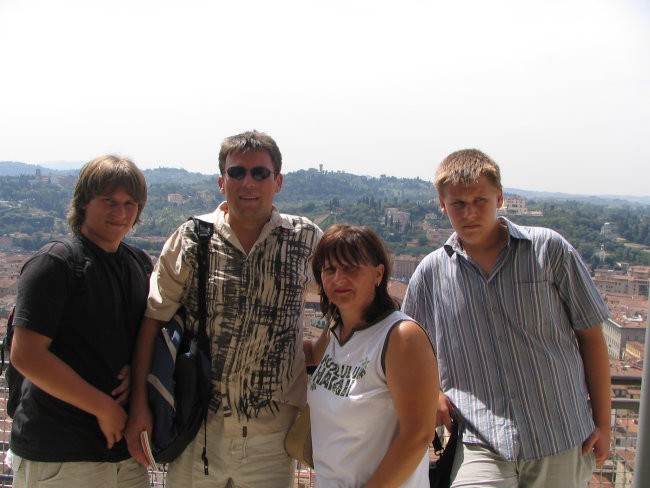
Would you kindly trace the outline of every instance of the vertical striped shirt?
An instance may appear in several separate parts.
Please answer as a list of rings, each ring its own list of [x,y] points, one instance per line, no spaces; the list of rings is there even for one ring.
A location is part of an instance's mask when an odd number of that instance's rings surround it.
[[[594,429],[583,366],[574,331],[597,326],[609,316],[608,311],[576,250],[555,231],[537,227],[520,227],[503,218],[508,227],[509,239],[488,277],[463,250],[456,234],[452,235],[443,247],[428,255],[420,264],[411,279],[403,305],[403,311],[425,326],[432,339],[438,357],[441,387],[463,417],[466,429],[463,442],[487,445],[507,460],[533,460],[558,453],[581,444]]]

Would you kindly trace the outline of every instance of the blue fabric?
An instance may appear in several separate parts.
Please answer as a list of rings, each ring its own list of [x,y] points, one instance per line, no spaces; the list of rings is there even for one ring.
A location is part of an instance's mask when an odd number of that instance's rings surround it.
[[[163,449],[171,443],[176,434],[174,394],[175,388],[174,371],[177,351],[179,350],[183,335],[184,309],[181,307],[178,314],[169,322],[165,326],[158,335],[154,344],[153,361],[147,384],[149,401],[156,424],[152,434],[152,441],[154,446],[159,449]],[[169,340],[164,340],[166,335]]]

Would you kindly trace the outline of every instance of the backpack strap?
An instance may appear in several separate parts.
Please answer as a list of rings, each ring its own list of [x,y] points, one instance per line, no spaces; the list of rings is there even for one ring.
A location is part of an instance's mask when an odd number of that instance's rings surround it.
[[[151,260],[146,252],[134,246],[132,246],[122,241],[123,248],[136,260],[143,270],[147,276],[150,276],[153,270],[153,266]]]
[[[13,325],[13,321],[15,310],[15,305],[13,306],[8,316],[6,329],[5,334],[2,339],[2,345],[0,349],[0,374],[4,371],[5,361],[5,351],[6,353],[6,358],[8,363],[10,356],[10,349],[13,336],[14,329]]]
[[[201,349],[210,357],[210,351],[209,340],[207,334],[207,285],[209,269],[208,262],[208,254],[209,244],[213,233],[214,227],[213,223],[201,219],[197,217],[192,217],[194,224],[194,230],[197,235],[199,243],[197,257],[198,271],[198,311],[199,315],[198,344]]]
[[[209,253],[209,246],[214,229],[214,224],[210,220],[208,215],[190,218],[194,223],[194,229],[198,239],[198,250],[197,255],[198,271],[198,303],[199,321],[198,336],[197,341],[199,349],[205,353],[208,359],[208,363],[211,364],[211,355],[209,339],[207,335],[207,285],[209,269],[208,257]],[[204,444],[201,456],[204,464],[204,474],[208,476],[208,469],[209,463],[207,455],[207,412],[203,420],[204,428]],[[203,220],[202,217],[207,217],[209,220]]]
[[[74,236],[66,236],[54,239],[50,242],[57,242],[65,245],[68,250],[72,255],[74,275],[76,279],[83,279],[84,271],[88,261],[83,250],[83,245],[77,237],[73,235]]]

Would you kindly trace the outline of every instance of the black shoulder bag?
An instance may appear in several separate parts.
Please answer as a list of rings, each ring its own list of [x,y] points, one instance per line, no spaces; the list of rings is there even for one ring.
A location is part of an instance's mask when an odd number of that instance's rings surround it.
[[[213,231],[213,224],[193,217],[199,245],[197,254],[198,268],[198,304],[199,326],[196,334],[189,333],[185,327],[186,311],[182,306],[171,321],[164,326],[156,339],[150,374],[148,376],[148,394],[153,416],[152,453],[156,463],[166,463],[176,459],[196,436],[202,424],[206,425],[211,383],[210,346],[206,330],[207,316],[206,291],[208,271],[208,249]],[[201,457],[204,462],[204,472],[208,474],[208,462],[205,443]],[[207,444],[207,431],[204,439]]]
[[[436,431],[433,446],[436,453],[439,456],[437,460],[430,463],[429,468],[429,478],[430,488],[449,488],[451,484],[451,473],[457,446],[460,442],[458,421],[452,418],[452,428],[450,436],[444,448]]]

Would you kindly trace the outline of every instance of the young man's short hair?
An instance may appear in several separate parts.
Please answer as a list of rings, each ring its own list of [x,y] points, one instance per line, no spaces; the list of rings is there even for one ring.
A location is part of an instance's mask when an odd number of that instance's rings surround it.
[[[486,176],[498,189],[502,188],[500,172],[499,166],[486,154],[476,149],[465,149],[450,154],[439,165],[435,175],[434,185],[439,194],[443,195],[443,190],[446,185],[470,185],[474,184],[479,180],[481,176]]]
[[[219,155],[219,169],[222,176],[225,172],[226,159],[228,155],[260,150],[266,150],[269,154],[271,158],[274,170],[275,176],[280,175],[282,164],[282,156],[275,140],[265,133],[254,130],[249,131],[226,138],[222,143]]]
[[[73,232],[79,233],[85,217],[84,206],[96,197],[111,194],[120,187],[135,200],[138,205],[138,210],[134,225],[140,222],[140,216],[147,200],[147,190],[146,181],[143,173],[131,160],[113,155],[105,155],[96,158],[84,165],[80,171],[71,202],[71,207],[68,217],[68,222]]]

